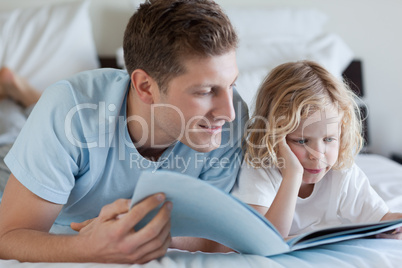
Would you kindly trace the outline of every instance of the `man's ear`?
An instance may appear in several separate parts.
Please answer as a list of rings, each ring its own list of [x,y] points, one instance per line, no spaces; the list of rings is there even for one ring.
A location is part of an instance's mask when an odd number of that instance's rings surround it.
[[[141,69],[137,69],[132,72],[131,77],[131,89],[129,90],[133,90],[137,93],[136,94],[144,103],[151,104],[154,102],[154,97],[153,95],[155,90],[159,90],[157,86],[157,84],[152,77],[143,70]]]

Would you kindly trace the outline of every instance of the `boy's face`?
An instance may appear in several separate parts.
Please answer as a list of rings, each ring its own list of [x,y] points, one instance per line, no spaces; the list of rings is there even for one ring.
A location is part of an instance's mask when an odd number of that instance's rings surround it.
[[[340,141],[342,115],[334,105],[330,105],[326,110],[315,112],[305,119],[301,121],[299,126],[294,132],[287,135],[286,139],[289,146],[300,162],[304,169],[303,179],[303,183],[308,184],[314,184],[321,180],[324,176],[332,167],[336,162],[338,158]]]
[[[231,51],[223,55],[204,58],[195,57],[184,60],[185,73],[170,80],[166,93],[154,92],[154,99],[153,122],[155,138],[158,142],[160,146],[168,145],[178,140],[197,151],[204,152],[208,152],[220,146],[222,127],[225,122],[233,121],[235,117],[235,113],[233,105],[233,94],[232,89],[238,74],[235,52]]]

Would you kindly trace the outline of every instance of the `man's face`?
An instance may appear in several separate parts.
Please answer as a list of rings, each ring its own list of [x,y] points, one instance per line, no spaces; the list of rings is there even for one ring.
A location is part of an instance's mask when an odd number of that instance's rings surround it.
[[[157,146],[165,147],[178,140],[195,150],[201,152],[208,152],[220,146],[222,127],[225,122],[233,121],[235,117],[235,113],[233,105],[233,94],[232,89],[238,74],[235,52],[232,51],[223,55],[204,58],[195,57],[184,60],[185,73],[170,80],[166,93],[154,92],[153,117],[153,130],[155,142]]]

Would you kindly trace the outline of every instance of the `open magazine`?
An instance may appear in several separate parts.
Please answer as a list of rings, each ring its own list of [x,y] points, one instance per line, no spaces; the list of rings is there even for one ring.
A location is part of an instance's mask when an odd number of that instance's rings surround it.
[[[303,234],[286,241],[281,236],[272,224],[251,207],[232,196],[203,181],[187,175],[166,171],[158,171],[154,172],[145,172],[140,176],[131,201],[132,206],[148,196],[160,192],[164,192],[166,196],[173,204],[171,215],[171,236],[186,236],[206,238],[223,244],[241,253],[254,254],[264,256],[270,256],[310,247],[351,239],[365,237],[392,230],[402,225],[402,219],[398,220],[365,224],[344,225],[320,230]],[[149,213],[134,229],[138,230],[147,224],[156,214],[157,209]]]

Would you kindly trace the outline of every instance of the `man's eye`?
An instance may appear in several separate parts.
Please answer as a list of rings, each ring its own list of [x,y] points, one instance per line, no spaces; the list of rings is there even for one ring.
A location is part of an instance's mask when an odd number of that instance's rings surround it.
[[[198,92],[198,95],[202,96],[206,96],[211,94],[213,92],[211,91],[208,91],[204,92]]]

